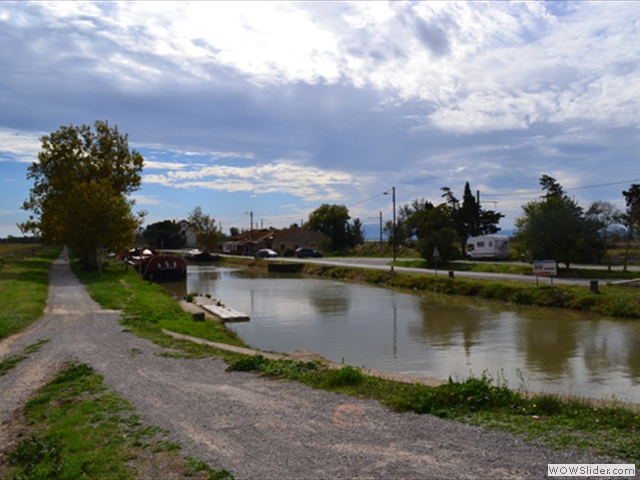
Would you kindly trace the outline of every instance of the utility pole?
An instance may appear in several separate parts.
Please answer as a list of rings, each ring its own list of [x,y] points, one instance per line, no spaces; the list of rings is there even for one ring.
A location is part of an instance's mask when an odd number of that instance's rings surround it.
[[[250,235],[250,240],[252,240],[253,221],[253,212],[251,211],[249,212],[245,212],[245,214],[250,214],[250,231],[249,229]]]
[[[397,241],[396,210],[396,189],[395,185],[392,189],[393,212],[393,257],[394,263],[396,260],[397,245]]]
[[[395,186],[390,190],[392,191],[393,213],[393,227],[392,231],[393,239],[393,260],[395,263],[396,259],[397,246],[396,231],[396,188]],[[384,191],[384,195],[388,195],[389,191],[385,192]]]
[[[380,211],[379,214],[379,231],[380,245],[382,248],[383,238],[382,240],[383,232],[383,226],[382,221],[383,223],[382,216],[382,211]]]

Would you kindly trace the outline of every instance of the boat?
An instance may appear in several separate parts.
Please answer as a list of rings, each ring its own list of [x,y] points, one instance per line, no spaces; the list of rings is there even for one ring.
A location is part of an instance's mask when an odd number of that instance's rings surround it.
[[[145,280],[160,282],[181,280],[186,278],[187,266],[187,261],[182,257],[171,255],[158,255],[157,251],[149,249],[133,249],[126,254],[123,258],[124,262],[132,266],[142,275]]]
[[[208,262],[215,261],[217,256],[212,255],[209,251],[206,250],[202,251],[198,249],[194,249],[189,251],[184,254],[184,258],[188,261],[199,262]]]
[[[158,282],[182,280],[186,278],[187,270],[187,261],[182,257],[170,255],[157,255],[147,258],[141,265],[139,271],[145,280]]]

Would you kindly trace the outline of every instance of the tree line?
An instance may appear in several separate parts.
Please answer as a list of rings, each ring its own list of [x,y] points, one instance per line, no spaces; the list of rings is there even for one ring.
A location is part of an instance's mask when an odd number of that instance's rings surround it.
[[[135,202],[127,196],[140,188],[144,158],[137,152],[128,148],[128,137],[104,121],[96,121],[92,130],[90,126],[66,126],[40,139],[42,147],[37,160],[28,169],[27,178],[35,182],[22,208],[32,213],[28,220],[18,225],[24,234],[32,234],[48,243],[68,245],[88,267],[99,268],[103,254],[130,248],[147,212],[132,212]],[[544,174],[540,179],[543,195],[522,207],[522,214],[516,221],[516,238],[531,259],[555,259],[568,267],[570,263],[610,261],[607,255],[608,233],[615,224],[626,228],[627,245],[640,230],[640,185],[634,184],[623,193],[627,210],[621,211],[608,202],[594,202],[585,212],[554,178]],[[437,205],[421,197],[398,207],[396,222],[388,221],[384,227],[390,245],[415,248],[429,264],[435,261],[434,253],[437,249],[439,259],[446,262],[464,257],[468,237],[498,233],[501,212],[484,209],[466,181],[461,200],[448,186],[441,189],[442,202]],[[325,235],[321,249],[331,253],[344,253],[365,242],[363,225],[359,218],[351,219],[347,206],[323,204],[310,214],[303,226]],[[194,230],[199,244],[208,250],[216,248],[222,236],[216,227],[215,220],[198,206],[189,214],[188,221]],[[143,232],[148,241],[165,248],[178,248],[185,244],[179,225],[169,220],[147,226]]]

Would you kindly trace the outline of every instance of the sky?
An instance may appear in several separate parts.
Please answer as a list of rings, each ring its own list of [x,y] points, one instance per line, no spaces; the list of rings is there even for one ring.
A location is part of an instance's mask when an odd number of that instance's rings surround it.
[[[483,208],[503,212],[502,231],[510,231],[524,204],[541,196],[539,180],[543,174],[552,176],[585,208],[598,199],[624,208],[623,191],[640,178],[640,2],[595,1],[587,2],[449,2],[243,1],[40,2],[0,1],[0,237],[23,235],[16,225],[30,215],[21,208],[33,185],[26,170],[37,158],[41,137],[68,125],[89,125],[104,119],[128,135],[130,146],[146,158],[141,188],[133,194],[137,210],[147,211],[146,223],[184,219],[197,206],[216,219],[225,234],[232,227],[284,228],[307,219],[310,213],[324,203],[348,206],[350,215],[373,227],[393,217],[392,186],[396,189],[396,207],[421,197],[441,204],[441,187],[448,187],[461,199],[466,181],[479,195]]]

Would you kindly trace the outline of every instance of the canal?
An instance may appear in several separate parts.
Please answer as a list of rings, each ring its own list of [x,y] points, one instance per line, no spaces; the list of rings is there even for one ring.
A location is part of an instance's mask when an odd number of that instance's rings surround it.
[[[472,375],[480,376],[485,372],[493,377],[506,380],[509,386],[534,391],[598,398],[616,397],[622,401],[640,402],[640,322],[566,310],[518,306],[472,298],[392,289],[385,287],[324,279],[217,267],[206,265],[189,265],[186,284],[167,286],[177,298],[192,292],[210,295],[224,304],[251,315],[250,322],[227,324],[251,347],[263,350],[280,351],[309,350],[335,362],[374,369],[444,379],[462,380]]]

